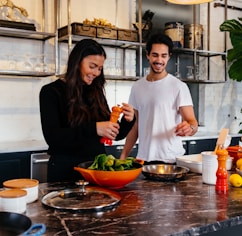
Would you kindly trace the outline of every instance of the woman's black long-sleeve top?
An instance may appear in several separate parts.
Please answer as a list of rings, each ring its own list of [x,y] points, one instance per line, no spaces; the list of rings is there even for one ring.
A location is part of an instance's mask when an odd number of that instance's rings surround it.
[[[67,108],[66,87],[66,83],[59,79],[55,81],[43,86],[40,92],[40,110],[42,129],[44,137],[49,147],[48,152],[51,156],[54,155],[74,156],[80,158],[80,162],[83,162],[93,160],[95,156],[101,153],[105,153],[105,148],[104,144],[100,143],[100,136],[98,136],[96,129],[96,122],[92,122],[79,125],[78,127],[72,128],[70,126],[67,119]],[[116,140],[124,139],[134,124],[135,117],[132,122],[127,122],[123,117],[120,122],[120,128],[119,133]]]

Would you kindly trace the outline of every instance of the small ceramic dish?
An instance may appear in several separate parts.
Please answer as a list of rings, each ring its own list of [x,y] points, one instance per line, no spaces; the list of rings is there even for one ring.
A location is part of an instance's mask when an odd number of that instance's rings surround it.
[[[177,166],[181,166],[189,168],[191,172],[202,174],[202,154],[192,154],[190,155],[186,155],[179,157],[176,158],[176,160]],[[227,170],[231,170],[233,165],[233,157],[229,156],[227,159],[226,164],[226,168]]]
[[[202,172],[202,155],[200,154],[192,154],[190,155],[186,155],[179,157],[176,158],[176,162],[177,166],[181,166],[189,168],[190,171],[192,172],[201,174]]]
[[[236,173],[238,173],[241,177],[242,175],[242,170],[241,170],[237,168],[236,169]]]

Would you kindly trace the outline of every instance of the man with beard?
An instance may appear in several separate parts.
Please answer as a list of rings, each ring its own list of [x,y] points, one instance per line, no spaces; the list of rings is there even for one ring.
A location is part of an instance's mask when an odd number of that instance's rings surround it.
[[[181,137],[184,136],[192,136],[197,132],[198,124],[194,113],[193,104],[190,92],[186,84],[167,72],[166,67],[172,53],[173,43],[169,37],[163,34],[156,34],[151,36],[146,45],[146,55],[150,65],[150,73],[136,82],[133,86],[130,93],[129,102],[135,110],[136,121],[128,135],[122,152],[120,158],[123,159],[128,156],[137,139],[139,140],[137,158],[144,160],[146,164],[149,163],[176,163],[176,157],[183,155],[185,151],[183,147]]]

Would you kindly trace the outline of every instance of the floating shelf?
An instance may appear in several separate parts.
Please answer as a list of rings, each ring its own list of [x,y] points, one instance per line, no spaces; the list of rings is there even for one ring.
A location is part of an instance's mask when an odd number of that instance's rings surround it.
[[[87,36],[71,35],[72,42],[77,42],[81,40],[82,39],[87,38],[91,38],[95,40],[100,43],[100,44],[104,46],[108,46],[111,47],[111,46],[115,47],[119,47],[125,49],[137,49],[140,45],[140,43],[139,42],[123,41],[122,40],[106,39],[100,38]],[[68,35],[61,37],[57,40],[60,42],[68,42],[68,40],[69,38]],[[142,44],[142,46],[145,46],[145,44]]]
[[[9,37],[22,38],[30,39],[41,40],[47,40],[47,39],[55,37],[55,33],[40,32],[29,30],[25,30],[12,28],[0,27],[0,36],[5,36]]]
[[[187,48],[174,48],[173,51],[173,53],[180,54],[187,54],[192,55],[197,54],[199,56],[207,57],[222,56],[226,56],[227,54],[228,53],[210,51],[206,50],[189,49]]]
[[[180,79],[184,82],[188,83],[192,83],[207,84],[213,84],[224,83],[227,81],[223,81],[209,80],[202,80],[188,79]]]
[[[140,77],[136,76],[123,76],[109,75],[105,75],[106,80],[110,80],[125,81],[136,81],[140,79]]]
[[[53,72],[43,72],[27,71],[11,70],[12,71],[8,70],[0,70],[0,75],[4,75],[13,77],[14,76],[20,76],[27,77],[25,76],[29,77],[27,76],[34,77],[43,77],[52,76],[56,74]]]

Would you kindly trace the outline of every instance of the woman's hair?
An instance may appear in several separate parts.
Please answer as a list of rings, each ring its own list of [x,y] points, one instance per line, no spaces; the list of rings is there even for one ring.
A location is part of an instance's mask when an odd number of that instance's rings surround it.
[[[171,55],[173,48],[173,43],[170,37],[164,34],[160,33],[152,35],[151,36],[148,40],[146,46],[146,50],[148,55],[150,54],[152,47],[153,44],[164,44],[168,46],[169,54],[170,55]]]
[[[71,52],[69,56],[67,67],[67,71],[65,76],[67,87],[68,113],[68,119],[71,126],[73,127],[85,122],[105,120],[109,118],[110,113],[104,92],[104,87],[105,81],[104,74],[102,68],[100,75],[94,79],[91,85],[86,85],[83,81],[81,77],[80,68],[81,63],[84,58],[90,55],[100,55],[106,58],[106,54],[102,46],[94,40],[90,39],[83,39],[77,43]]]

